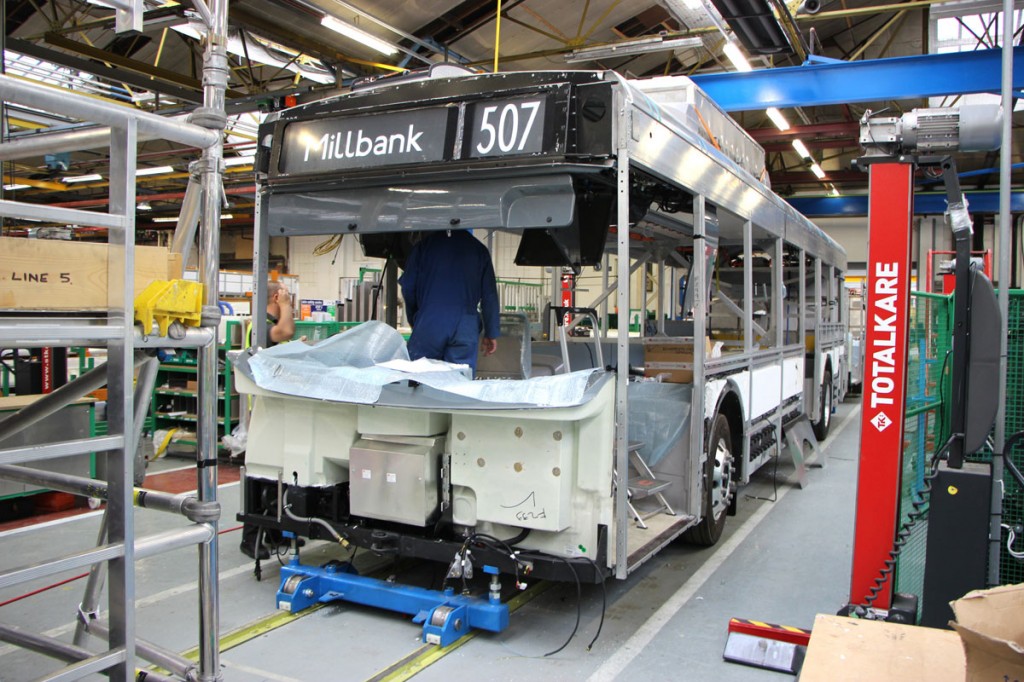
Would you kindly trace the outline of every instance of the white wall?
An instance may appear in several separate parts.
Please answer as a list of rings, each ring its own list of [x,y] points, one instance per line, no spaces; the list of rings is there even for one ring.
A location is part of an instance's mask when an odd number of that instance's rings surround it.
[[[337,300],[339,296],[339,280],[346,277],[358,278],[360,266],[378,269],[383,267],[384,260],[364,257],[360,244],[354,236],[343,237],[341,248],[336,257],[334,252],[321,256],[313,256],[313,250],[328,238],[321,236],[289,237],[288,244],[288,261],[290,273],[299,275],[301,298],[310,299]]]

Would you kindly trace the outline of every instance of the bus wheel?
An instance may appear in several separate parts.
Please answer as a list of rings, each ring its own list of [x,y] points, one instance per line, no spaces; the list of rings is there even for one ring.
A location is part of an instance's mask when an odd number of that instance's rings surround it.
[[[830,371],[826,370],[823,383],[820,404],[820,411],[819,420],[813,424],[813,430],[818,441],[823,441],[827,438],[830,427],[833,403],[832,376]]]
[[[724,528],[732,491],[732,478],[734,461],[729,424],[724,414],[718,414],[713,423],[703,467],[704,478],[702,511],[703,517],[698,524],[688,530],[684,535],[684,539],[690,543],[703,546],[710,546],[715,544],[721,536]]]

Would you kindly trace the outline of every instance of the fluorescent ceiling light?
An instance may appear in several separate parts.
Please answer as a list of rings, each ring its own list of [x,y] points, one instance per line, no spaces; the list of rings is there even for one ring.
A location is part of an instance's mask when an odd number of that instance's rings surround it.
[[[138,203],[136,207],[138,211],[151,211],[153,206],[148,202],[144,201]]]
[[[807,159],[811,158],[811,154],[803,142],[799,139],[795,139],[792,143],[793,148],[800,154],[801,158]]]
[[[235,156],[233,157],[228,157],[224,158],[224,165],[227,167],[243,165],[252,165],[254,162],[254,156]]]
[[[20,184],[10,184],[2,186],[4,190],[11,191],[30,188],[30,185]]]
[[[137,169],[136,174],[138,176],[145,176],[170,173],[174,172],[174,168],[170,166],[159,166],[161,167],[143,168]]]
[[[179,217],[154,217],[151,222],[164,223],[177,222]]]
[[[701,39],[696,37],[688,37],[664,39],[660,36],[626,41],[615,44],[594,46],[576,49],[569,53],[565,54],[565,61],[570,63],[649,53],[659,51],[699,47],[703,44]]]
[[[225,213],[227,214],[223,214],[220,216],[221,220],[229,220],[234,218],[233,214],[229,213]]]
[[[321,25],[334,31],[344,36],[373,49],[383,54],[390,56],[398,54],[398,48],[384,40],[376,37],[350,24],[329,15],[325,15],[321,21]]]
[[[780,131],[785,131],[789,129],[790,125],[781,112],[776,107],[770,107],[765,110],[767,115]]]
[[[825,179],[826,175],[822,168],[815,162],[811,164],[811,170],[818,179]]]
[[[97,174],[87,174],[89,175],[77,176],[69,176],[62,179],[64,183],[71,183],[88,182],[99,181],[103,179],[101,175]]]
[[[724,53],[729,60],[738,71],[745,72],[753,71],[751,66],[737,45],[731,41],[727,41],[723,49]]]
[[[830,185],[831,189],[831,195],[835,197],[841,196],[839,191],[834,185]]]

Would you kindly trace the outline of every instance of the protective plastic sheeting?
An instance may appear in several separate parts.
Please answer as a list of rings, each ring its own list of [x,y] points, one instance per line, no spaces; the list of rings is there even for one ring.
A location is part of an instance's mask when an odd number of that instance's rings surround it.
[[[413,382],[447,393],[486,403],[550,407],[564,407],[582,404],[594,370],[590,369],[568,374],[524,380],[470,380],[463,365],[449,365],[445,371],[437,371],[438,361],[432,361],[429,372],[408,372],[380,366],[384,363],[410,360],[403,337],[395,330],[382,322],[367,322],[346,332],[329,338],[312,347],[297,341],[260,351],[247,360],[256,385],[269,391],[308,398],[363,404],[377,403],[384,385],[402,382]]]
[[[631,441],[644,443],[637,452],[648,466],[653,467],[679,442],[688,426],[689,420],[681,417],[688,414],[692,395],[692,386],[683,384],[651,382],[631,383],[628,389],[629,407],[629,436]]]

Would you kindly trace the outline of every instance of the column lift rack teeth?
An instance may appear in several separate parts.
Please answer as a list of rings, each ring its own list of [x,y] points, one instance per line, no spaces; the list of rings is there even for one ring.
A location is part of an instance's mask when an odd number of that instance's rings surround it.
[[[72,317],[49,320],[16,316],[0,318],[0,347],[107,346],[108,362],[16,413],[0,425],[0,476],[107,501],[96,548],[29,565],[0,570],[0,589],[88,565],[90,571],[83,600],[77,610],[77,626],[73,645],[8,624],[0,624],[0,640],[61,660],[68,666],[42,679],[73,680],[101,672],[116,680],[134,680],[142,658],[171,673],[145,672],[146,679],[210,682],[221,680],[219,659],[219,606],[217,532],[220,507],[217,497],[217,323],[220,201],[222,194],[222,133],[225,122],[227,0],[197,1],[209,30],[204,63],[203,105],[187,123],[0,75],[0,100],[62,113],[102,126],[88,129],[93,138],[108,132],[111,163],[108,213],[38,205],[0,199],[0,216],[49,220],[108,229],[108,313],[106,318]],[[191,244],[197,223],[201,223],[201,280],[204,284],[203,323],[178,340],[160,339],[134,325],[133,304],[137,142],[148,139],[163,139],[202,149],[183,205],[175,245]],[[177,495],[134,489],[134,458],[159,363],[146,350],[166,346],[199,350],[198,495]],[[195,544],[199,549],[199,661],[195,662],[136,637],[136,560]],[[4,447],[5,439],[105,384],[108,388],[108,435],[18,448]],[[108,454],[108,482],[26,468],[22,463],[100,451]],[[0,161],[40,154],[81,149],[82,132],[74,130],[0,144]],[[183,515],[190,523],[183,528],[136,538],[132,505]],[[142,0],[118,0],[118,31],[142,25]],[[97,653],[82,646],[87,633],[106,641],[107,650]],[[108,588],[105,620],[98,619],[104,581]],[[137,368],[138,380],[133,394],[133,379]]]

